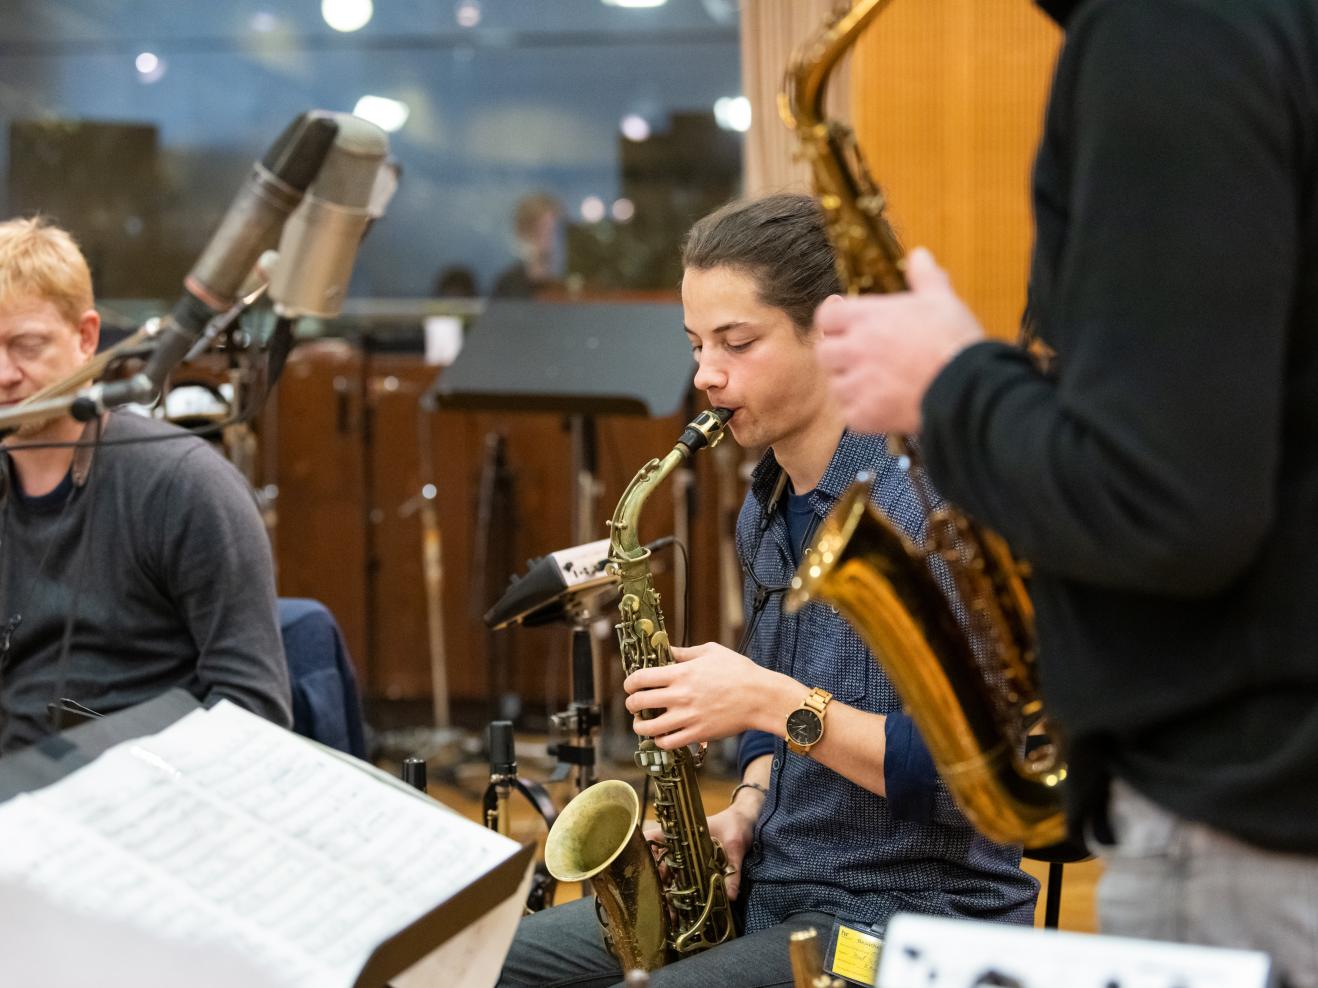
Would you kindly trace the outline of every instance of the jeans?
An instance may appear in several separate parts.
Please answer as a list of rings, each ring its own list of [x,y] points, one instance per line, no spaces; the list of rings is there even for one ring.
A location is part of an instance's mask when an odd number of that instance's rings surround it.
[[[1210,827],[1178,818],[1119,781],[1112,788],[1110,816],[1118,846],[1100,849],[1106,866],[1098,891],[1100,925],[1103,933],[1180,942],[1260,950],[1270,954],[1283,984],[1292,988],[1318,988],[1318,857],[1270,851],[1244,843]]]
[[[592,899],[582,899],[533,914],[522,919],[499,981],[500,988],[603,988],[622,985],[622,976],[617,962],[604,946]],[[826,944],[835,918],[819,912],[797,913],[782,924],[746,935],[651,973],[651,988],[791,988],[793,983],[788,952],[789,933],[814,925],[822,942]]]

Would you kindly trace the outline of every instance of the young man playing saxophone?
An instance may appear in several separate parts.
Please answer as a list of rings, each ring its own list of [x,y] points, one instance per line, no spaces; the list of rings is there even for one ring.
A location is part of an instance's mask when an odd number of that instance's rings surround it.
[[[887,677],[850,627],[828,607],[814,603],[793,617],[782,613],[783,592],[814,529],[861,469],[875,474],[875,502],[914,539],[924,529],[921,508],[881,438],[847,432],[814,357],[813,310],[839,287],[820,209],[809,196],[781,195],[728,205],[695,225],[684,249],[683,303],[686,331],[696,362],[695,384],[714,406],[733,410],[728,428],[741,445],[767,447],[738,521],[737,544],[745,576],[746,654],[714,643],[673,651],[676,664],[638,671],[625,680],[629,711],[662,710],[654,719],[636,718],[637,732],[656,737],[663,748],[740,735],[742,779],[728,808],[709,816],[709,827],[729,855],[728,889],[742,914],[742,937],[653,972],[652,983],[660,988],[791,985],[787,938],[796,929],[814,925],[827,938],[835,922],[881,934],[890,915],[900,910],[1030,923],[1038,885],[1019,869],[1019,850],[995,845],[975,833],[956,810]],[[603,945],[592,902],[583,900],[524,919],[503,972],[503,986],[601,986],[621,983],[619,967]]]

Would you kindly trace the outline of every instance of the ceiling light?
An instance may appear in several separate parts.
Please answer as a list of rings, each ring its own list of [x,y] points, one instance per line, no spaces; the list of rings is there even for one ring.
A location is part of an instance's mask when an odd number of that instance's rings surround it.
[[[407,121],[410,111],[406,103],[388,98],[370,95],[365,95],[359,99],[353,111],[353,115],[372,123],[389,133],[398,131]]]
[[[480,0],[460,0],[455,9],[455,18],[460,27],[471,28],[476,26],[480,23],[482,15]]]
[[[321,10],[323,19],[334,30],[342,32],[353,32],[365,26],[373,16],[373,0],[321,0]]]

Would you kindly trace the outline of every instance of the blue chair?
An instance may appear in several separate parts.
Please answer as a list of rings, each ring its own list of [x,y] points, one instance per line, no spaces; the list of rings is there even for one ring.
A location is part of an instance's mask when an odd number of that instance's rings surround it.
[[[355,674],[341,630],[329,610],[317,600],[281,597],[278,601],[278,616],[291,682],[294,731],[337,750],[365,759],[367,754],[361,705]]]

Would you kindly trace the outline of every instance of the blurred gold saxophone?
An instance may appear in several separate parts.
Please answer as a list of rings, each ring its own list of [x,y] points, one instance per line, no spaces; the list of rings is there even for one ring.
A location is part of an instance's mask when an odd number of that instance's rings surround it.
[[[793,612],[813,598],[834,604],[860,632],[902,697],[955,801],[975,828],[994,840],[1034,847],[1056,843],[1066,835],[1061,792],[1067,771],[1058,744],[1041,731],[1047,724],[1036,675],[1034,611],[1024,585],[1023,569],[1002,538],[949,504],[937,509],[915,446],[906,436],[889,436],[889,447],[903,462],[927,515],[927,546],[917,547],[870,504],[868,479],[863,474],[831,512],[793,580],[785,607]],[[869,174],[851,128],[824,115],[826,81],[837,62],[889,0],[861,0],[840,10],[792,59],[780,97],[781,114],[799,142],[836,251],[839,274],[849,294],[904,291],[903,252],[884,215],[884,196]],[[945,563],[967,612],[964,628],[930,571],[931,558]],[[1026,741],[1032,735],[1045,743],[1033,748]]]
[[[633,787],[620,780],[605,780],[588,788],[569,803],[550,830],[545,850],[546,867],[558,881],[591,881],[605,940],[624,971],[651,970],[734,938],[735,926],[724,882],[727,861],[721,845],[711,837],[696,778],[696,761],[687,747],[664,752],[649,737],[642,741],[634,758],[653,783],[656,818],[662,829],[664,849],[660,859],[668,878],[662,879],[650,847],[641,832],[641,806]],[[652,492],[695,451],[720,442],[730,413],[724,408],[703,412],[689,423],[672,450],[662,459],[652,459],[638,472],[624,492],[610,522],[609,567],[621,578],[620,621],[616,626],[625,673],[674,662],[649,562],[651,552],[639,540],[638,525],[641,509]]]

